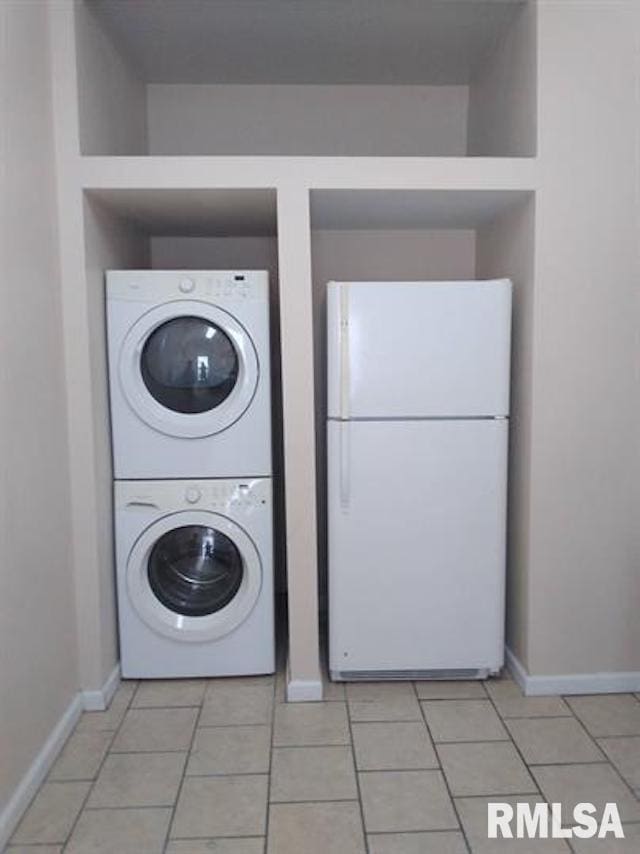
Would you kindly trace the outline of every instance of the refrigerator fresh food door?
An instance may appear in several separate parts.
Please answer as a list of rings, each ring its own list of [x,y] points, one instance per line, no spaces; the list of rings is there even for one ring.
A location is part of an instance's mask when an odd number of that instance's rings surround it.
[[[506,492],[508,421],[501,420],[328,422],[329,639],[331,672],[431,670],[499,669],[503,663]]]
[[[507,415],[509,411],[509,378],[511,311],[511,283],[507,280],[466,282],[429,282],[329,283],[327,299],[328,365],[328,417],[333,418],[377,418],[446,417]]]

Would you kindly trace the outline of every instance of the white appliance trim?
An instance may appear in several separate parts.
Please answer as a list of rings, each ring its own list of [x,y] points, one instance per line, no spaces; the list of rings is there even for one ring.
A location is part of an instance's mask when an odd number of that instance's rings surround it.
[[[340,326],[339,330],[340,338],[340,417],[343,421],[349,418],[350,375],[349,352],[349,294],[348,285],[346,284],[340,288]]]
[[[598,694],[613,693],[632,693],[640,691],[640,671],[603,672],[572,674],[530,675],[517,657],[507,646],[504,651],[508,668],[516,682],[521,688],[526,696]]]

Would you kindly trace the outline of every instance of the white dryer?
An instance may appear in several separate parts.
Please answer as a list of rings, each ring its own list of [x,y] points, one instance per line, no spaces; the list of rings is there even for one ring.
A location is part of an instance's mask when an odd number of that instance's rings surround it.
[[[154,271],[111,271],[107,273],[107,320],[114,475],[116,479],[236,477],[263,477],[272,475],[271,434],[268,273],[264,271]]]
[[[198,481],[120,481],[115,483],[115,516],[117,559],[117,583],[122,675],[128,678],[200,677],[272,673],[274,669],[274,628],[271,481],[266,478]]]

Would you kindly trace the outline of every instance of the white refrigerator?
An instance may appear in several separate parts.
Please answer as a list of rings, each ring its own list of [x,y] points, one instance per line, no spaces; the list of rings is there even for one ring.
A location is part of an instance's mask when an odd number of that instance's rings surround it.
[[[328,368],[327,387],[329,662],[332,679],[482,678],[503,666],[507,463],[510,367],[511,283],[507,280],[455,282],[330,282],[327,295]]]

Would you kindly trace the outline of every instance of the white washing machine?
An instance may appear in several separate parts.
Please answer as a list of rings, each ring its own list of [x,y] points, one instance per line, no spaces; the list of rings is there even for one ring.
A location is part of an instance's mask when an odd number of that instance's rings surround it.
[[[260,271],[153,271],[111,271],[107,273],[107,320],[114,476],[118,479],[235,477],[267,477],[272,474],[271,439],[268,272]]]
[[[223,479],[219,480],[119,481],[114,484],[117,563],[117,583],[122,675],[129,678],[199,677],[274,673],[274,626],[271,481],[267,479]]]

